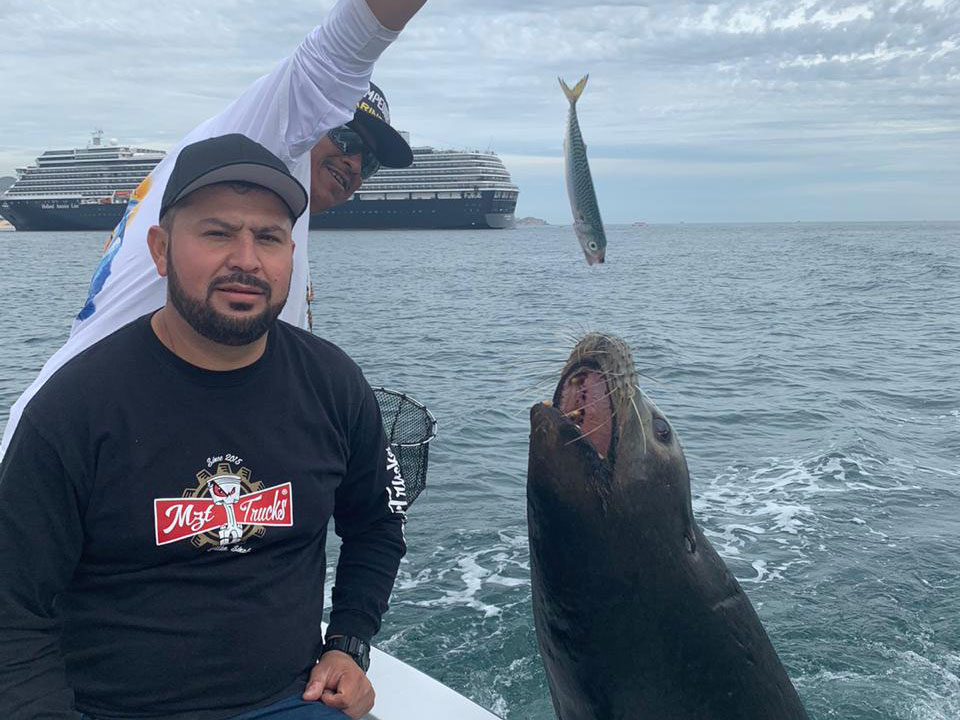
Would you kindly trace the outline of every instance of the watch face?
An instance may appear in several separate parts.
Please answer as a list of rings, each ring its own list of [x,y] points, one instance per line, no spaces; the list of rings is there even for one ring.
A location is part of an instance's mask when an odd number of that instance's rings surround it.
[[[369,654],[369,647],[365,646],[359,656],[355,655],[354,658],[365,673],[369,668],[370,661]]]

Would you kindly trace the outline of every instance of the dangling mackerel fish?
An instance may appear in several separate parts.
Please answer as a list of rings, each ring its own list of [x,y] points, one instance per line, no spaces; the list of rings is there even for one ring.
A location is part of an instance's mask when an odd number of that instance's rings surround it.
[[[585,88],[589,75],[582,78],[571,91],[562,78],[557,78],[570,104],[567,127],[564,143],[565,177],[574,220],[574,229],[589,265],[604,262],[607,243],[586,154],[586,147],[581,134],[576,109],[576,103]]]

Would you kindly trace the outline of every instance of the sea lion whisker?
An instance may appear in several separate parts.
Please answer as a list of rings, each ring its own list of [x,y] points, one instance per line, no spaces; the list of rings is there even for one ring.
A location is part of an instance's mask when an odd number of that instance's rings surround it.
[[[573,344],[575,346],[579,345],[580,338],[572,332],[568,333],[564,333],[560,336],[562,340],[569,344]],[[581,332],[580,335],[584,335]]]
[[[548,377],[549,373],[529,372],[519,375],[516,379],[522,381],[525,387],[530,387],[533,389],[542,388],[548,386],[555,386],[556,382],[554,378]]]
[[[655,406],[656,404],[647,392],[638,386],[637,389],[644,401],[649,404]]]
[[[598,398],[582,406],[580,406],[564,414],[568,417],[574,415],[591,407],[597,403],[607,399],[616,392],[617,392],[618,388],[614,388]],[[613,410],[611,414],[616,414]]]
[[[577,351],[577,361],[578,363],[583,361],[584,348],[578,346]]]
[[[636,372],[638,376],[650,381],[662,385],[666,383],[651,376],[642,373]]]
[[[584,410],[586,407],[590,407],[600,401],[605,400],[616,392],[617,392],[617,388],[615,387],[599,398],[588,404],[584,406]]]
[[[554,396],[554,392],[555,384],[551,382],[546,383],[542,382],[537,384],[528,391],[522,392],[511,398],[511,401],[521,401],[525,402],[530,396],[536,397],[540,397],[545,395],[551,398]]]
[[[620,339],[605,333],[597,333],[601,338],[612,346],[616,348],[632,360],[632,356],[629,349]]]
[[[596,427],[585,433],[581,433],[578,437],[565,443],[566,446],[572,443],[586,438],[590,435],[599,430],[603,428],[611,422],[608,420]]]
[[[639,385],[635,385],[635,386],[638,391],[644,398],[648,400],[652,400],[649,395],[644,389],[644,388]]]
[[[569,354],[568,350],[562,348],[550,346],[543,346],[539,347],[532,347],[530,350],[549,354],[545,357],[533,357],[527,356],[528,360],[532,362],[548,363],[566,359]]]
[[[635,411],[636,415],[641,427],[642,450],[642,454],[645,455],[646,453],[646,437],[644,425],[641,414],[637,406],[633,396],[631,396],[630,401]]]
[[[640,385],[634,383],[634,386],[641,395],[644,398],[648,401],[653,402],[652,398],[649,395]]]

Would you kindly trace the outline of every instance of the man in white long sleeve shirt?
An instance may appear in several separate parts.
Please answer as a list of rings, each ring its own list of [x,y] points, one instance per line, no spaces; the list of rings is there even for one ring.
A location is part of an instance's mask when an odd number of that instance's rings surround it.
[[[182,147],[203,139],[231,133],[241,133],[274,153],[310,192],[310,207],[292,228],[295,248],[290,297],[279,319],[304,328],[309,310],[306,290],[309,285],[308,244],[309,215],[346,201],[361,184],[365,155],[372,153],[385,166],[406,166],[413,159],[408,146],[389,125],[389,114],[381,91],[370,83],[373,65],[426,0],[341,0],[293,53],[256,82],[220,114],[200,124],[175,147],[134,192],[125,215],[111,237],[106,251],[92,278],[88,298],[75,321],[68,341],[47,361],[36,378],[11,409],[0,447],[0,461],[9,446],[25,405],[50,376],[75,355],[129,322],[164,304],[167,282],[156,273],[146,242],[147,230],[157,223],[160,202],[168,177]],[[360,152],[335,131],[348,124],[362,138],[369,153]]]

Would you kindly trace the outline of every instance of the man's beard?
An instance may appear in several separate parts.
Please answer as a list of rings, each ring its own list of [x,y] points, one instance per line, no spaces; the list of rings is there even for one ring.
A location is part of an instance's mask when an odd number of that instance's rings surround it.
[[[286,301],[286,296],[278,303],[271,305],[272,289],[266,282],[250,274],[239,272],[215,278],[209,285],[206,298],[202,301],[189,296],[184,289],[168,256],[168,288],[170,301],[178,312],[198,334],[216,343],[231,346],[247,345],[259,339],[273,327]],[[233,318],[216,311],[209,302],[218,285],[242,284],[256,287],[264,292],[267,303],[266,308],[256,316],[243,318]],[[230,306],[238,310],[250,304],[241,302],[232,302]]]

